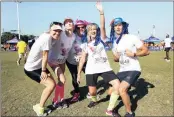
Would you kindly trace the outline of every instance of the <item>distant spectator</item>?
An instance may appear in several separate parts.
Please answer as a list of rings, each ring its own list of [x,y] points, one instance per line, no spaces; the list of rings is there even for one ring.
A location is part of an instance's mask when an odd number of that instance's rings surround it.
[[[25,41],[22,40],[17,43],[17,48],[19,57],[17,61],[17,65],[20,65],[20,61],[22,58],[23,56],[24,60],[24,64],[26,61],[26,53],[27,45]]]
[[[7,43],[3,44],[3,48],[6,52],[7,48],[7,44],[5,44]]]
[[[166,54],[166,57],[164,59],[168,62],[170,62],[169,53],[169,52],[171,48],[171,44],[172,40],[167,33],[165,40],[164,38],[164,42]]]

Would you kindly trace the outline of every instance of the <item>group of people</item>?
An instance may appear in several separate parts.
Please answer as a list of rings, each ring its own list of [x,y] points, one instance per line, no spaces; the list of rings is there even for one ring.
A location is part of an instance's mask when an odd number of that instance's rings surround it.
[[[72,78],[72,84],[74,88],[74,92],[71,101],[78,101],[80,97],[80,93],[79,86],[81,79],[81,71],[85,72],[86,79],[86,83],[88,87],[91,100],[87,108],[92,108],[98,104],[97,95],[97,91],[96,86],[98,77],[101,76],[105,82],[110,85],[109,91],[111,89],[109,104],[106,110],[105,114],[112,116],[119,116],[119,114],[113,111],[116,106],[117,99],[121,96],[121,97],[126,109],[125,117],[133,117],[136,115],[131,110],[131,104],[129,96],[127,92],[129,87],[137,80],[141,73],[141,68],[139,63],[138,58],[149,54],[147,47],[143,43],[137,36],[129,34],[128,29],[129,24],[121,18],[116,18],[111,21],[111,29],[110,38],[106,36],[104,11],[101,3],[97,1],[96,6],[100,14],[100,27],[95,23],[90,23],[86,21],[82,20],[76,20],[75,25],[71,18],[66,18],[63,23],[57,22],[52,22],[50,25],[49,31],[40,35],[33,45],[28,55],[27,61],[24,66],[24,71],[27,76],[33,80],[47,87],[43,91],[41,96],[40,103],[33,106],[33,108],[37,115],[40,116],[44,115],[44,107],[45,103],[53,91],[55,90],[55,95],[53,101],[54,107],[60,103],[56,99],[56,93],[58,89],[55,85],[66,84],[65,68],[65,64],[66,64],[71,74]],[[111,46],[115,62],[119,62],[120,68],[119,72],[116,75],[110,66],[105,48],[105,43],[108,39],[112,42]],[[47,68],[47,64],[52,68],[58,79],[58,83],[56,83],[52,76]],[[63,25],[65,30],[62,29]]]

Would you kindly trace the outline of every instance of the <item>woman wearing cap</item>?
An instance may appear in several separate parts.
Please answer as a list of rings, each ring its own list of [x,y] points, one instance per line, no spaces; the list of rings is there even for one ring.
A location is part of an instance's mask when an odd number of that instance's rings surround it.
[[[82,46],[81,48],[82,42],[82,36],[83,36],[86,29],[86,25],[89,23],[83,20],[76,20],[74,32],[76,34],[76,38],[72,47],[69,53],[69,55],[66,62],[68,68],[71,74],[72,78],[72,82],[74,89],[73,96],[71,100],[73,102],[75,102],[79,100],[80,96],[79,84],[77,82],[77,66],[81,56],[82,48],[81,50]],[[85,72],[85,65],[83,68],[83,72]]]
[[[117,75],[121,83],[120,84],[119,89],[119,93],[121,97],[126,109],[126,113],[125,117],[133,117],[136,115],[132,112],[131,107],[130,98],[127,92],[130,86],[135,83],[136,79],[137,80],[141,73],[141,68],[137,57],[140,57],[148,55],[149,53],[147,48],[143,43],[138,37],[134,35],[128,34],[128,23],[124,22],[122,18],[115,18],[111,23],[111,29],[110,38],[113,45],[113,49],[112,50],[114,55],[115,61],[119,62],[120,66],[120,69]]]
[[[96,6],[100,13],[100,15],[101,31],[97,24],[93,23],[89,24],[87,27],[87,37],[83,40],[87,42],[83,44],[85,45],[84,46],[81,58],[79,63],[78,76],[78,82],[80,82],[80,76],[82,69],[83,66],[86,60],[86,56],[88,56],[87,64],[86,67],[85,72],[86,76],[86,80],[89,90],[89,92],[91,96],[91,101],[88,106],[90,108],[94,106],[98,103],[97,101],[96,94],[96,90],[97,80],[100,75],[104,80],[105,82],[111,84],[114,88],[112,89],[114,89],[112,93],[110,98],[109,105],[106,111],[106,114],[112,116],[117,116],[117,114],[113,112],[113,110],[115,107],[116,102],[119,96],[118,93],[119,83],[120,83],[116,75],[113,71],[110,66],[106,52],[104,48],[103,42],[101,39],[101,37],[104,41],[106,39],[105,24],[104,14],[102,6],[98,1],[96,5]],[[101,32],[101,36],[100,34]]]
[[[64,20],[64,24],[65,30],[64,32],[63,30],[60,36],[60,40],[58,40],[49,54],[49,65],[50,65],[57,76],[58,77],[58,81],[57,85],[55,89],[55,95],[53,99],[53,106],[56,107],[60,107],[60,104],[58,100],[57,94],[59,89],[59,85],[63,83],[64,84],[66,79],[64,74],[65,70],[65,64],[67,57],[68,59],[69,52],[71,49],[74,42],[76,36],[75,35],[73,32],[74,28],[74,24],[72,19],[71,18],[67,18]],[[62,99],[63,107],[64,108],[66,108],[68,106],[64,99],[63,101]]]
[[[47,69],[48,54],[51,49],[52,45],[56,42],[55,41],[59,39],[62,28],[60,24],[61,23],[55,22],[50,25],[50,29],[49,32],[41,34],[40,36],[33,45],[29,53],[24,69],[25,74],[33,80],[47,87],[43,90],[40,101],[40,103],[33,106],[33,110],[37,113],[38,116],[40,116],[44,115],[44,105],[46,101],[49,97],[55,87],[55,83],[54,79],[50,76],[48,75],[49,71]]]

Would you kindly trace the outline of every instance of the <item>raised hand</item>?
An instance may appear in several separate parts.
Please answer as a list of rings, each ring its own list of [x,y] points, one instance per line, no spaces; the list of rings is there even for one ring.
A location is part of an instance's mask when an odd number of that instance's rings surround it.
[[[100,1],[97,1],[96,6],[96,8],[100,11],[98,12],[103,13],[103,9],[102,5]]]

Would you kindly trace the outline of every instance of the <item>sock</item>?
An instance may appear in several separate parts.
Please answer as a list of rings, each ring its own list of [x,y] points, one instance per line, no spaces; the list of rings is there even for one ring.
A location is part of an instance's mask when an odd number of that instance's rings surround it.
[[[58,101],[59,90],[59,86],[57,85],[56,84],[55,91],[55,92],[53,100],[54,104],[57,100]]]
[[[97,102],[97,97],[95,96],[91,96],[91,100],[94,102]]]
[[[126,113],[133,114],[132,112],[128,112]]]
[[[117,100],[119,97],[119,96],[116,92],[112,92],[110,97],[109,104],[107,110],[113,110],[115,108]]]

